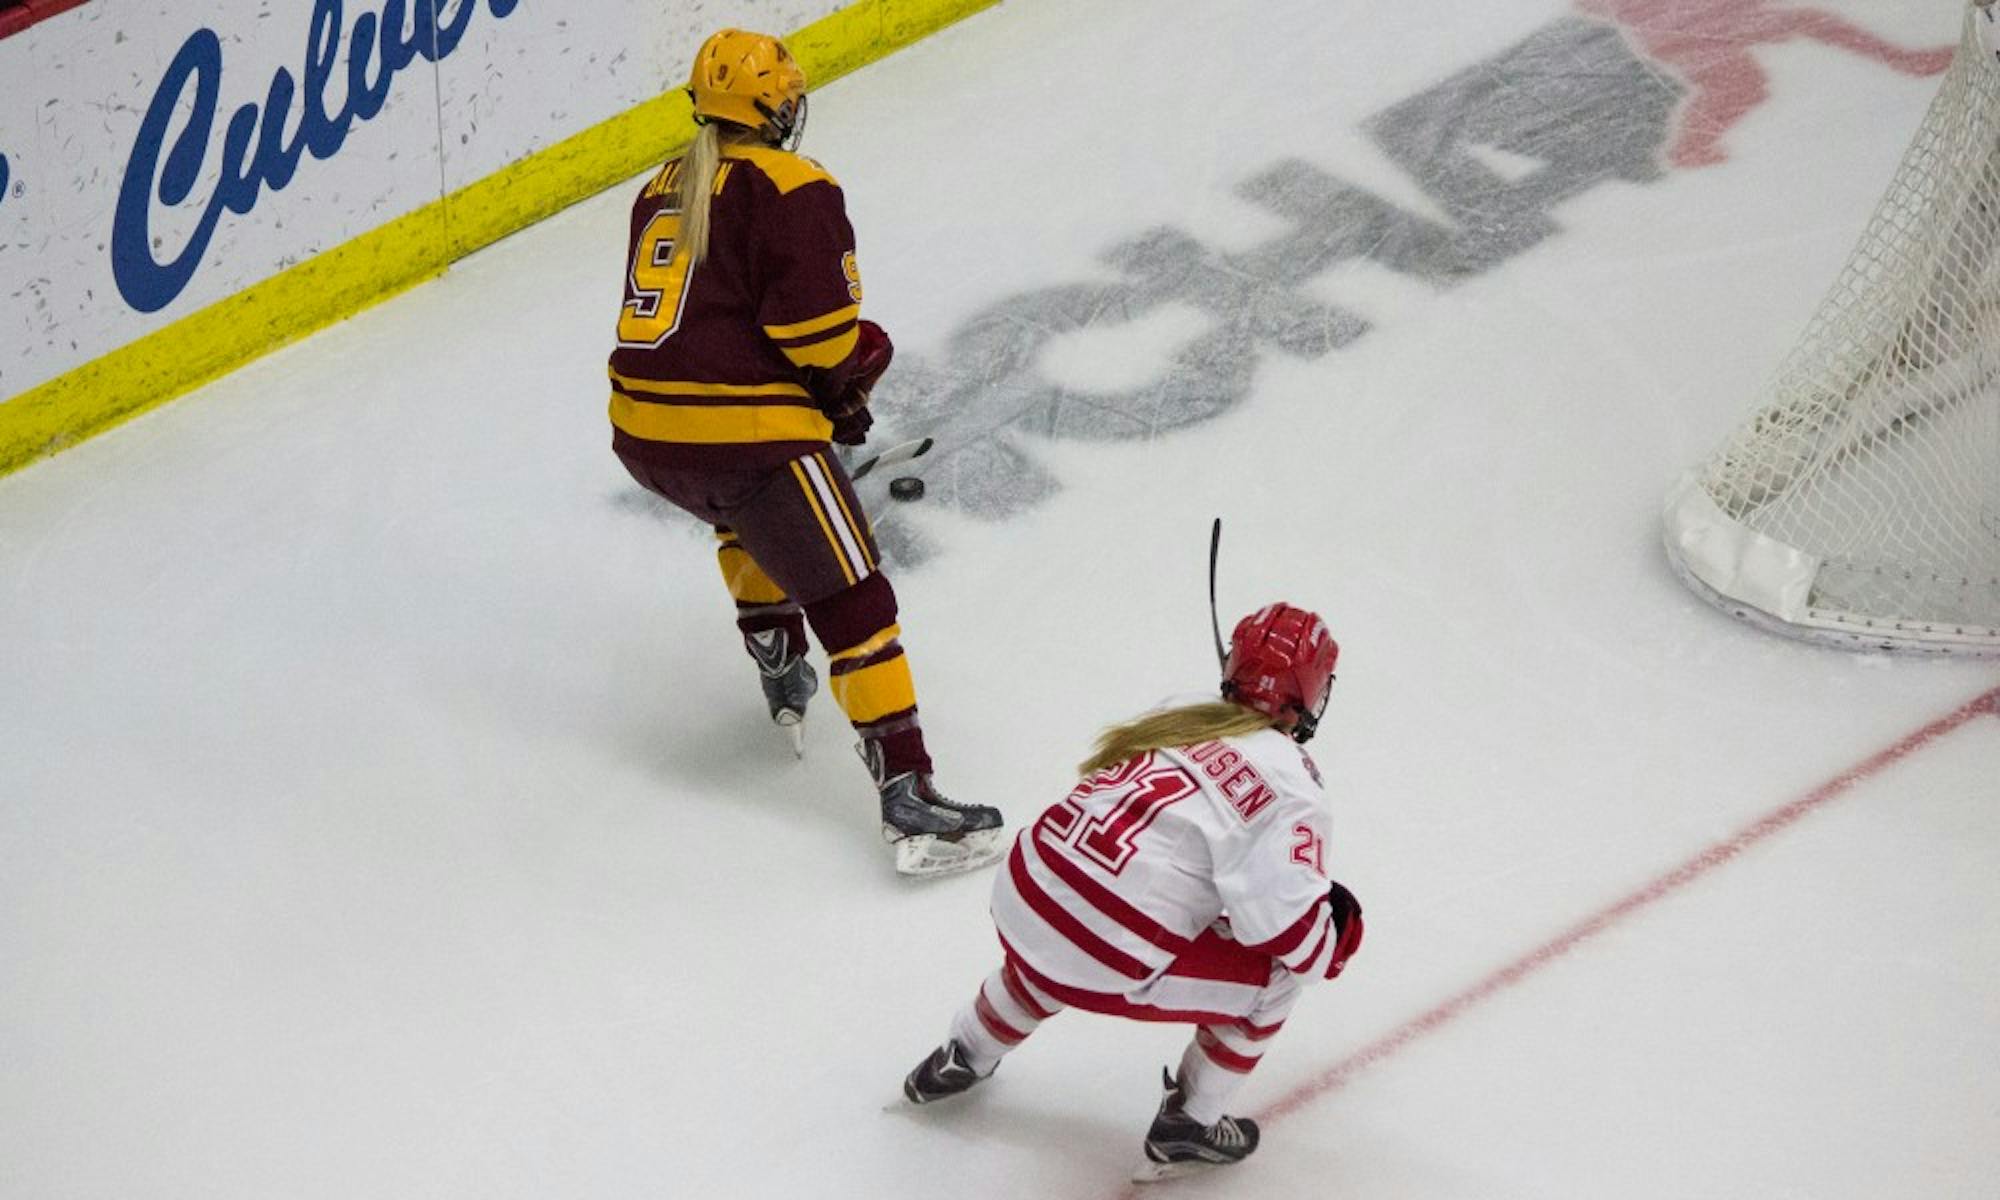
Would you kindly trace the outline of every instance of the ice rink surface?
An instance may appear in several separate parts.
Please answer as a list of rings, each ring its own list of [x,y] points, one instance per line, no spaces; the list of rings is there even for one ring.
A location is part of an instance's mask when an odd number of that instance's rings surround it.
[[[1368,940],[1344,977],[1306,997],[1239,1105],[1268,1119],[1263,1150],[1227,1175],[1165,1186],[1188,1196],[1985,1198],[2000,1175],[2000,727],[1997,667],[1820,650],[1760,633],[1704,605],[1671,576],[1658,541],[1662,496],[1742,419],[1844,259],[1933,93],[1941,60],[1892,56],[1955,42],[1956,6],[1928,0],[1395,3],[1011,0],[816,95],[806,144],[846,185],[873,316],[898,340],[875,442],[935,433],[924,501],[895,505],[869,480],[943,787],[1025,822],[1062,795],[1098,727],[1213,677],[1204,576],[1209,519],[1223,517],[1222,619],[1280,597],[1326,613],[1344,652],[1317,752],[1335,807],[1329,866],[1366,904]],[[768,724],[704,535],[639,493],[608,451],[605,381],[631,188],[622,186],[463,262],[450,273],[110,434],[0,481],[0,1195],[10,1199],[1118,1197],[1184,1030],[1063,1014],[957,1106],[909,1111],[897,1086],[996,960],[983,876],[916,885],[894,878],[849,733],[823,698],[799,763]]]

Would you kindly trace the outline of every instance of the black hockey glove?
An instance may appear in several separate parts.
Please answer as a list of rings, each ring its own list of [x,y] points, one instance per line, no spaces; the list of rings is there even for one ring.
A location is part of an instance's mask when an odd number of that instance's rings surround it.
[[[1330,881],[1328,900],[1331,917],[1336,933],[1335,947],[1327,969],[1327,978],[1332,979],[1339,975],[1348,961],[1358,949],[1363,939],[1364,927],[1361,906],[1350,890],[1337,881]]]
[[[862,445],[873,422],[872,413],[865,403],[849,412],[832,416],[832,441],[843,445],[856,446]]]

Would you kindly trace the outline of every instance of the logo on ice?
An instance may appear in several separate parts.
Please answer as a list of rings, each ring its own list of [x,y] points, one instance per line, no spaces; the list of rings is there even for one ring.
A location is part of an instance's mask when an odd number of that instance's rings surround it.
[[[1111,277],[1008,295],[969,317],[949,334],[940,358],[905,352],[874,393],[873,407],[888,426],[935,437],[927,480],[929,501],[993,518],[1011,516],[1057,491],[1058,481],[1035,458],[1042,440],[1143,440],[1208,421],[1244,402],[1266,357],[1317,358],[1363,339],[1373,327],[1368,317],[1327,300],[1311,286],[1328,270],[1359,259],[1443,290],[1485,275],[1559,234],[1562,206],[1611,180],[1647,184],[1669,173],[1728,161],[1727,134],[1769,97],[1769,80],[1755,53],[1764,46],[1801,40],[1855,54],[1909,75],[1933,75],[1951,62],[1952,47],[1900,47],[1831,12],[1776,0],[1575,0],[1572,12],[1549,21],[1513,44],[1362,120],[1361,131],[1430,202],[1423,211],[1401,205],[1305,157],[1284,158],[1243,182],[1237,192],[1286,224],[1261,245],[1222,250],[1173,225],[1142,231],[1102,255]],[[1058,338],[1091,336],[1173,304],[1196,309],[1207,326],[1170,355],[1154,379],[1119,390],[1073,387],[1042,372],[1045,349]],[[935,550],[913,524],[892,511],[877,522],[876,533],[889,555],[914,566]],[[1513,156],[1520,169],[1497,169],[1493,151]]]

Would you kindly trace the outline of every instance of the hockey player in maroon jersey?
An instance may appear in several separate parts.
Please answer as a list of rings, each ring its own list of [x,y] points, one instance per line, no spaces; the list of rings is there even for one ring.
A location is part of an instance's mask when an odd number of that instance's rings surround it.
[[[646,183],[632,209],[627,277],[610,372],[614,451],[638,483],[715,527],[720,565],[774,722],[796,730],[819,680],[805,656],[808,623],[829,657],[832,695],[854,727],[880,797],[883,830],[903,874],[932,875],[978,867],[1002,852],[1001,813],[990,807],[952,803],[934,787],[909,665],[900,644],[897,605],[866,515],[832,443],[860,444],[869,426],[868,393],[892,360],[891,342],[877,325],[860,317],[862,288],[841,188],[820,165],[794,152],[806,115],[805,77],[782,43],[766,35],[730,29],[716,33],[699,49],[688,88],[699,132],[693,144]]]
[[[1243,619],[1233,632],[1219,700],[1196,696],[1105,731],[1070,795],[1021,832],[994,886],[992,906],[1004,960],[955,1018],[948,1039],[907,1075],[904,1094],[918,1105],[956,1095],[991,1075],[1005,1054],[1063,1007],[1196,1027],[1145,1140],[1144,1180],[1242,1160],[1257,1148],[1256,1122],[1226,1115],[1225,1108],[1311,979],[1337,976],[1363,939],[1362,910],[1348,889],[1324,875],[1327,804],[1316,767],[1305,752],[1329,694],[1338,648],[1318,615],[1277,603]]]

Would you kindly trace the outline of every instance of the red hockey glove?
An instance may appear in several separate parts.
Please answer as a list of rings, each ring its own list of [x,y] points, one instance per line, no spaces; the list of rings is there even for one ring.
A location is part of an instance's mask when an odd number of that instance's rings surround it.
[[[1364,927],[1361,907],[1351,891],[1337,881],[1331,881],[1328,898],[1329,906],[1336,933],[1335,947],[1327,969],[1327,978],[1332,979],[1339,975],[1348,961],[1358,949],[1363,939]]]
[[[831,437],[834,442],[850,446],[859,446],[865,442],[867,433],[873,422],[872,413],[865,403],[849,412],[831,417],[833,426]]]
[[[873,321],[859,320],[853,368],[838,399],[822,405],[822,410],[833,422],[832,440],[840,444],[854,446],[862,444],[873,421],[868,405],[873,387],[892,359],[893,348],[886,334]]]
[[[854,354],[854,368],[848,384],[850,391],[859,391],[865,404],[867,396],[891,363],[894,351],[891,341],[878,324],[862,318],[857,324],[857,345]]]
[[[853,365],[842,392],[835,400],[822,406],[825,414],[837,420],[864,408],[869,402],[872,389],[889,365],[893,355],[893,347],[879,326],[865,319],[858,322],[857,347],[853,355]]]
[[[893,356],[893,347],[886,334],[873,321],[859,320],[853,370],[838,400],[823,410],[833,421],[832,441],[845,445],[861,445],[873,420],[868,405],[873,387],[888,367]]]

